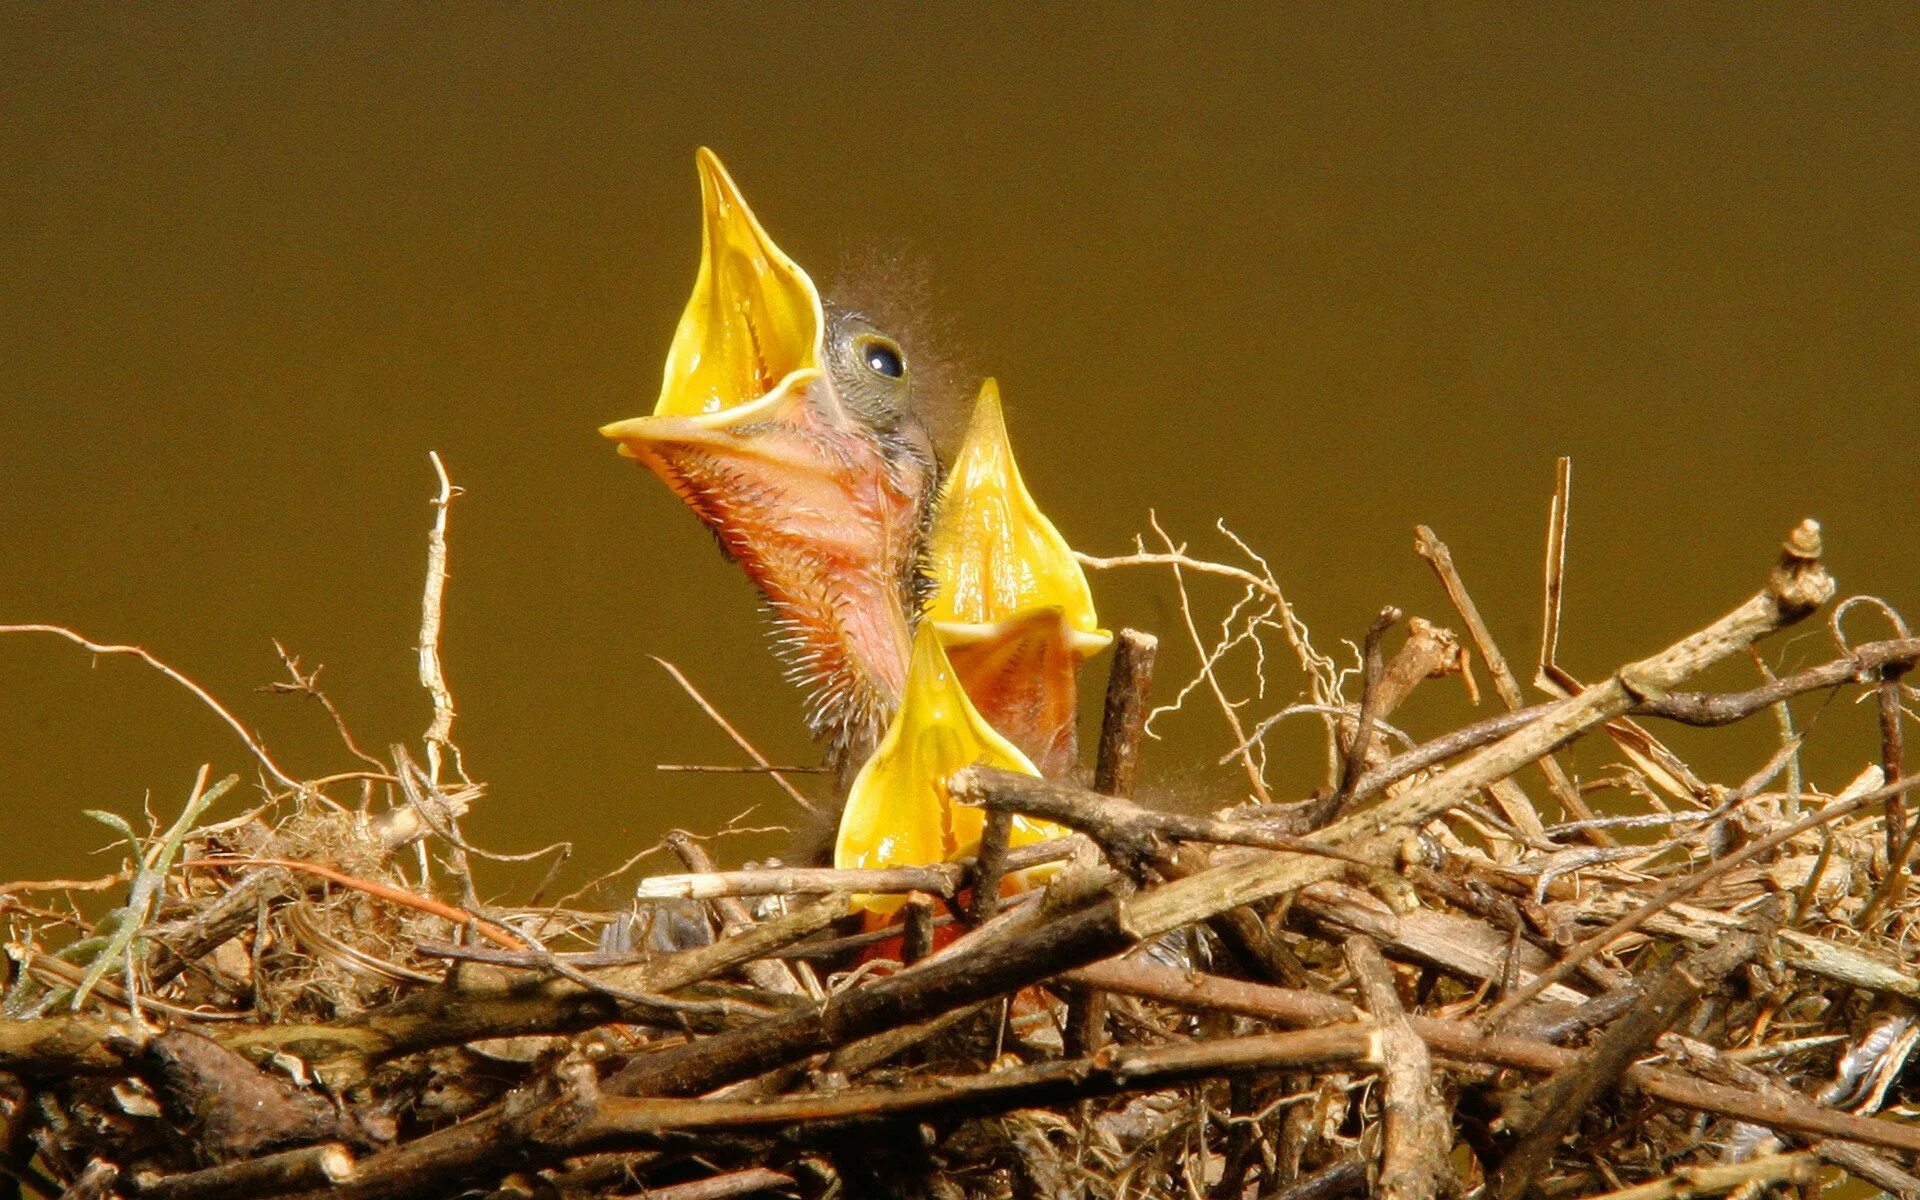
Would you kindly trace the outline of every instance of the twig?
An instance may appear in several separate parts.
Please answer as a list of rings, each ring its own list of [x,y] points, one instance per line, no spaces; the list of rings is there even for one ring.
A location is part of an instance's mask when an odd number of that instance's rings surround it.
[[[453,485],[438,453],[430,450],[429,456],[440,486],[432,504],[436,512],[428,541],[428,562],[422,602],[422,616],[418,646],[420,682],[430,695],[434,717],[424,736],[428,777],[434,787],[439,787],[443,751],[449,754],[462,782],[468,782],[457,746],[450,739],[456,714],[453,696],[444,679],[439,651],[443,599],[447,575],[447,517],[452,500],[464,491]]]
[[[1777,1184],[1805,1184],[1813,1182],[1819,1176],[1819,1159],[1811,1151],[1767,1156],[1733,1164],[1684,1167],[1664,1179],[1597,1195],[1592,1200],[1671,1200],[1725,1194],[1745,1187],[1764,1188]]]
[[[1747,861],[1768,852],[1807,831],[1850,814],[1867,805],[1920,785],[1920,779],[1911,779],[1849,799],[1836,802],[1739,849],[1665,886],[1653,897],[1599,932],[1574,945],[1551,967],[1503,999],[1484,1018],[1487,1028],[1496,1028],[1547,986],[1564,981],[1573,970],[1606,948],[1619,937],[1640,927],[1647,919]]]
[[[789,964],[778,962],[751,960],[742,965],[746,975],[755,985],[772,992],[793,995],[806,994],[795,971],[805,968],[805,964]],[[724,896],[711,899],[710,906],[719,918],[724,933],[730,936],[743,934],[755,928],[757,922],[746,904],[736,896]],[[715,863],[696,839],[682,831],[674,830],[666,835],[667,844],[690,870],[696,872],[712,872]]]
[[[658,1188],[649,1188],[646,1193],[647,1200],[726,1200],[731,1197],[791,1188],[795,1182],[792,1176],[761,1166],[712,1176],[704,1179]]]
[[[1449,549],[1429,527],[1416,526],[1415,550],[1432,567],[1487,665],[1496,691],[1511,711],[1523,707],[1524,699],[1517,679],[1493,638],[1455,566]],[[1591,819],[1596,815],[1586,803],[1558,763],[1549,755],[1541,757],[1539,764],[1553,793],[1564,809],[1578,819]],[[1588,836],[1597,845],[1613,845],[1612,840],[1602,831],[1593,829]]]
[[[1120,994],[1141,996],[1193,1009],[1235,1013],[1297,1027],[1352,1022],[1361,1015],[1353,1005],[1324,993],[1282,988],[1130,961],[1100,963],[1071,973],[1069,977]],[[1627,1070],[1624,1080],[1656,1100],[1770,1127],[1920,1153],[1920,1130],[1900,1121],[1857,1116],[1818,1105],[1789,1093],[1773,1094],[1708,1083],[1676,1072],[1638,1064]],[[1409,1014],[1408,1021],[1437,1057],[1542,1073],[1561,1071],[1578,1061],[1580,1053],[1538,1040],[1509,1034],[1485,1035],[1465,1023]]]
[[[933,899],[924,893],[916,892],[909,895],[904,905],[904,928],[901,953],[903,964],[910,966],[931,954],[934,948],[937,912]]]
[[[112,1190],[120,1175],[120,1167],[103,1159],[93,1159],[81,1172],[68,1187],[61,1192],[57,1200],[108,1200],[114,1195]]]
[[[1320,840],[1330,844],[1350,843],[1386,857],[1406,831],[1456,807],[1483,788],[1630,708],[1637,698],[1661,695],[1691,674],[1746,649],[1756,640],[1806,616],[1832,595],[1833,582],[1820,562],[1818,524],[1807,520],[1793,532],[1763,589],[1736,609],[1650,658],[1621,667],[1613,676],[1460,763],[1367,810],[1350,815],[1324,830]],[[1208,914],[1289,891],[1334,873],[1327,860],[1277,856],[1274,860],[1219,867],[1127,900],[1127,919],[1134,929],[1155,935]]]
[[[1375,725],[1381,714],[1380,684],[1385,668],[1381,642],[1386,632],[1401,620],[1404,614],[1398,607],[1386,606],[1376,617],[1367,630],[1363,654],[1363,685],[1354,734],[1345,754],[1337,788],[1312,810],[1308,820],[1310,828],[1319,828],[1339,815],[1349,799],[1353,788],[1366,768]]]
[[[1013,814],[1004,810],[990,810],[984,823],[972,875],[972,892],[967,909],[968,919],[976,925],[991,919],[999,910],[1001,885],[1006,871]]]
[[[142,1200],[248,1200],[252,1197],[279,1195],[287,1192],[340,1185],[352,1179],[356,1165],[348,1147],[337,1143],[323,1143],[171,1176],[146,1171],[136,1176],[137,1192]]]
[[[1554,494],[1550,505],[1543,576],[1543,607],[1541,648],[1538,662],[1543,666],[1556,663],[1565,582],[1567,529],[1570,505],[1571,457],[1562,456],[1557,459]]]
[[[951,899],[963,884],[974,860],[966,859],[915,867],[843,868],[770,867],[745,870],[650,876],[640,881],[634,894],[637,900],[708,899],[723,896],[814,895],[843,890],[883,894],[923,892]],[[1076,839],[1056,839],[1009,850],[1006,869],[1018,871],[1071,857]]]
[[[96,643],[65,627],[47,624],[0,625],[0,634],[43,633],[63,638],[95,654],[121,654],[134,656],[190,692],[217,715],[243,742],[269,776],[287,789],[298,792],[303,790],[303,785],[281,769],[268,753],[263,743],[228,710],[196,682],[139,646]]]
[[[1695,952],[1671,972],[1661,968],[1647,980],[1639,1000],[1566,1070],[1559,1072],[1542,1087],[1530,1106],[1536,1116],[1495,1172],[1488,1188],[1492,1200],[1520,1200],[1528,1194],[1567,1132],[1598,1097],[1614,1091],[1630,1065],[1706,991],[1717,986],[1724,977],[1759,954],[1771,938],[1770,927]]]
[[[279,695],[305,695],[317,701],[328,715],[347,750],[357,758],[366,763],[376,772],[385,775],[389,769],[388,765],[359,746],[339,709],[317,682],[322,667],[316,666],[312,671],[302,674],[298,657],[290,653],[278,639],[274,639],[273,645],[292,679],[291,683],[269,683],[260,690]]]
[[[993,812],[1017,812],[1039,817],[1085,832],[1120,864],[1157,863],[1168,856],[1161,839],[1169,837],[1327,857],[1366,867],[1376,866],[1372,861],[1320,841],[1217,818],[1154,811],[1128,801],[997,768],[979,765],[964,768],[948,781],[953,797]]]
[[[1159,640],[1150,634],[1132,629],[1121,629],[1115,639],[1114,652],[1107,685],[1093,787],[1095,791],[1123,798],[1131,796],[1138,773],[1139,755]]]
[[[745,753],[752,759],[755,766],[766,773],[781,787],[784,792],[805,810],[817,816],[825,817],[825,812],[796,788],[772,763],[713,706],[674,663],[657,656],[650,656],[663,668],[715,724]]]
[[[1139,753],[1143,738],[1159,640],[1153,635],[1129,628],[1118,632],[1107,685],[1093,790],[1120,799],[1130,799],[1137,781]],[[1067,1009],[1063,1023],[1063,1044],[1067,1055],[1077,1057],[1095,1053],[1106,1043],[1107,994],[1097,988],[1072,986],[1062,989]]]
[[[1361,985],[1369,1014],[1380,1027],[1383,1047],[1381,1070],[1383,1126],[1379,1195],[1388,1200],[1428,1200],[1439,1193],[1452,1145],[1452,1125],[1440,1107],[1427,1047],[1412,1028],[1401,1005],[1393,975],[1377,946],[1362,934],[1345,939],[1346,961]]]

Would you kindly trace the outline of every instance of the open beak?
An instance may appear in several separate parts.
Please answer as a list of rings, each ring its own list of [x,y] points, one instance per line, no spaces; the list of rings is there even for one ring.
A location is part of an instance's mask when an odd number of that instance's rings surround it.
[[[776,246],[758,222],[717,156],[703,146],[696,153],[703,200],[702,260],[695,284],[667,357],[661,393],[654,411],[656,416],[692,416],[721,412],[769,395],[792,372],[821,366],[820,346],[824,322],[820,294],[808,275]]]
[[[605,425],[600,432],[661,477],[707,524],[770,602],[791,672],[811,690],[813,732],[830,740],[829,757],[842,763],[865,755],[895,707],[905,679],[910,632],[902,595],[912,575],[930,469],[895,464],[840,400],[823,366],[824,314],[815,284],[768,238],[716,156],[703,148],[698,155],[703,201],[703,254],[695,286],[673,341],[654,414]]]
[[[989,725],[971,703],[934,631],[924,625],[914,641],[905,691],[900,709],[871,757],[853,780],[836,839],[834,865],[841,869],[933,864],[976,851],[985,822],[982,811],[953,801],[945,781],[962,768],[979,763],[1032,775],[1040,774],[1028,757]],[[1015,819],[1009,843],[1018,846],[1065,835],[1058,826],[1021,817]],[[898,895],[857,895],[855,905],[880,915],[892,914],[904,900]]]
[[[984,383],[964,441],[949,473],[930,539],[931,572],[938,589],[928,612],[971,699],[993,726],[1024,751],[1048,777],[1069,773],[1076,761],[1077,671],[1079,663],[1111,642],[1111,634],[1099,628],[1089,585],[1069,546],[1027,491],[1014,459],[995,381]]]

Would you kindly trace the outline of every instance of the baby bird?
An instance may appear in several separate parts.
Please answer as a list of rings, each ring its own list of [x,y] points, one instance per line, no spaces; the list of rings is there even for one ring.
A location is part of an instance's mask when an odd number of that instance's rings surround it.
[[[715,154],[703,148],[697,155],[703,198],[703,250],[699,275],[668,355],[661,392],[652,415],[611,423],[600,431],[653,471],[699,515],[759,589],[773,615],[788,672],[809,693],[809,725],[844,787],[872,751],[903,696],[914,621],[926,593],[920,562],[939,470],[906,349],[858,310],[826,307],[815,284],[766,234]]]

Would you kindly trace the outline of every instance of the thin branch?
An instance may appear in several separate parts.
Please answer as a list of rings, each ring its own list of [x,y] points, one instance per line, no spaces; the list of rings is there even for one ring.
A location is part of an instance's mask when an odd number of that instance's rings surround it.
[[[755,766],[769,775],[796,803],[813,815],[824,817],[826,813],[802,793],[743,735],[714,707],[675,664],[657,656],[650,656],[671,676],[713,722],[753,760]]]
[[[95,642],[66,627],[48,624],[0,625],[0,635],[34,633],[48,634],[63,638],[95,654],[130,655],[139,659],[191,693],[216,714],[242,741],[267,773],[282,786],[297,792],[305,790],[301,783],[279,767],[258,737],[198,683],[137,645],[106,644]]]

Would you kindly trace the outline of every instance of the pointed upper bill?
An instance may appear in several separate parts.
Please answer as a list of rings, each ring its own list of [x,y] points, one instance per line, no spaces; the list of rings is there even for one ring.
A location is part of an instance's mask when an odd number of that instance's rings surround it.
[[[989,721],[1027,754],[1049,778],[1069,774],[1076,760],[1077,671],[1080,661],[1108,645],[1112,635],[1098,627],[1087,579],[1067,543],[1031,499],[1014,460],[995,382],[989,379],[983,386],[963,445],[952,467],[931,536],[931,571],[939,589],[927,615],[935,622],[970,696]]]
[[[682,317],[666,361],[662,390],[654,411],[656,416],[693,416],[720,412],[767,396],[793,372],[821,367],[819,350],[824,322],[819,292],[807,274],[778,248],[760,225],[715,153],[703,147],[697,153],[703,204],[702,259],[694,289]]]
[[[695,287],[673,341],[654,415],[610,423],[600,431],[660,476],[711,528],[766,596],[782,631],[786,658],[814,695],[814,732],[834,735],[833,757],[864,754],[891,713],[904,680],[910,634],[900,592],[911,571],[927,474],[889,461],[841,402],[823,367],[824,314],[815,284],[767,236],[715,155],[703,148],[698,154],[703,200],[703,254]]]
[[[996,382],[989,378],[983,385],[963,443],[951,467],[930,539],[932,570],[939,588],[927,615],[939,623],[949,645],[996,636],[1007,622],[1039,609],[1059,610],[1075,650],[1087,657],[1109,644],[1112,634],[1099,628],[1087,579],[1069,546],[1026,489],[1012,452]]]
[[[981,810],[952,800],[945,781],[958,770],[978,762],[1031,775],[1040,774],[1028,758],[982,718],[958,681],[937,636],[925,626],[914,640],[907,684],[900,708],[874,753],[853,781],[836,838],[834,863],[839,869],[933,864],[976,851],[985,821]],[[1053,824],[1016,817],[1009,843],[1021,846],[1065,834]],[[856,905],[880,914],[892,913],[904,900],[896,895],[856,896]]]

